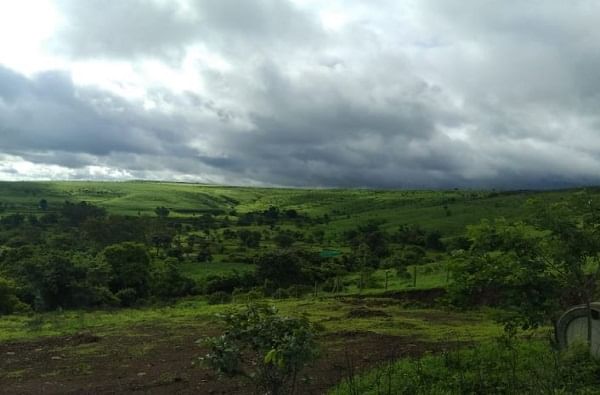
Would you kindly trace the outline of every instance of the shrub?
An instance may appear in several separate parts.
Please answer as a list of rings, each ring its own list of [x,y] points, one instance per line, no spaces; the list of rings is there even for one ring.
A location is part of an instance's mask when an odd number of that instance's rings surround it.
[[[22,304],[16,296],[16,288],[14,284],[10,281],[0,277],[0,316],[13,313],[20,308]]]
[[[294,393],[298,376],[304,366],[317,356],[317,346],[315,338],[315,327],[305,318],[292,318],[279,315],[275,308],[262,305],[249,305],[245,310],[220,316],[226,327],[225,333],[219,337],[211,338],[206,341],[210,351],[203,360],[222,375],[233,376],[239,375],[251,379],[258,392],[274,395]]]
[[[566,352],[555,351],[542,341],[518,341],[502,339],[502,341],[487,343],[468,349],[448,351],[440,355],[427,355],[418,359],[403,359],[360,376],[347,380],[329,393],[330,395],[361,394],[414,394],[418,395],[433,394],[587,394],[597,393],[600,382],[600,361],[591,357],[587,347],[573,347]]]
[[[115,296],[117,297],[120,302],[121,306],[126,307],[130,307],[134,305],[138,298],[138,295],[135,289],[131,288],[126,288],[117,292]]]
[[[176,260],[173,258],[169,258],[163,262],[158,262],[154,264],[151,275],[152,294],[159,297],[172,297],[183,296],[191,294],[195,285],[194,281],[186,277],[181,274]]]
[[[223,304],[230,303],[232,299],[232,297],[230,294],[223,291],[218,291],[209,295],[207,300],[209,304],[213,305],[218,304]]]
[[[311,293],[314,291],[313,287],[308,285],[301,285],[297,284],[289,287],[287,289],[288,294],[292,297],[294,297],[298,298]]]
[[[211,294],[218,291],[223,291],[229,293],[233,292],[237,288],[248,288],[254,286],[256,283],[256,279],[252,273],[246,273],[240,274],[236,272],[232,274],[218,276],[220,275],[211,275],[206,278],[204,284],[204,294]]]
[[[290,293],[285,289],[279,288],[272,294],[273,298],[278,299],[286,299],[290,297]]]

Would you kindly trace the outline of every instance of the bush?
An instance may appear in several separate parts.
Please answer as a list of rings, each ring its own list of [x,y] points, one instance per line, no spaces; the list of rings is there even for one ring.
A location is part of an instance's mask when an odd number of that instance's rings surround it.
[[[205,279],[204,286],[204,294],[211,294],[218,291],[223,291],[231,294],[236,288],[248,288],[256,285],[256,279],[252,273],[245,273],[241,274],[234,272],[233,274],[220,276],[214,275],[209,276]]]
[[[170,258],[162,262],[158,262],[154,264],[151,275],[151,282],[152,294],[161,298],[183,296],[191,294],[195,286],[195,282],[181,274],[175,258]]]
[[[219,337],[211,338],[206,341],[210,351],[203,360],[222,375],[233,376],[239,375],[251,379],[258,392],[274,395],[294,393],[298,375],[306,364],[315,359],[317,352],[315,328],[306,318],[291,318],[278,315],[275,308],[262,305],[249,305],[245,310],[220,316],[226,327],[225,333]]]
[[[564,353],[556,351],[539,341],[517,341],[505,340],[481,345],[473,348],[446,352],[441,355],[428,355],[419,359],[404,359],[346,381],[330,392],[331,395],[354,394],[414,394],[418,395],[433,394],[536,394],[540,393],[557,394],[589,394],[596,393],[600,382],[600,361],[590,356],[589,349],[574,347]]]
[[[16,288],[14,284],[10,281],[0,277],[0,316],[2,315],[11,314],[16,311],[22,309],[24,306],[22,302],[20,302],[16,295]]]
[[[292,297],[294,297],[298,298],[304,296],[313,292],[314,290],[312,286],[306,285],[301,285],[297,284],[289,287],[287,289],[288,294]]]
[[[272,294],[273,298],[278,299],[285,299],[290,298],[290,293],[285,289],[279,288]]]
[[[131,288],[126,288],[117,292],[115,296],[120,302],[121,306],[126,307],[130,307],[134,305],[138,298],[138,295],[135,289]]]
[[[222,291],[218,291],[209,295],[207,299],[208,303],[209,304],[213,305],[230,303],[232,299],[232,296],[228,293]]]

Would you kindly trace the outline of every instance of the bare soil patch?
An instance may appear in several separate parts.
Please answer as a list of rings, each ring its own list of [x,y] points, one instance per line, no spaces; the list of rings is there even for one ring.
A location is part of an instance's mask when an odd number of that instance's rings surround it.
[[[218,331],[190,326],[185,328],[137,327],[125,336],[108,335],[101,338],[89,333],[24,342],[0,343],[0,393],[7,394],[91,394],[137,393],[156,394],[253,394],[253,389],[242,379],[219,380],[215,373],[208,369],[191,363],[208,351],[197,344],[195,340],[208,335],[214,335]],[[303,373],[311,379],[300,382],[300,394],[321,394],[347,376],[373,367],[385,361],[408,356],[416,356],[428,351],[434,352],[455,347],[458,343],[431,343],[420,341],[415,338],[384,335],[372,332],[351,331],[324,334],[320,338],[322,349],[320,358]]]
[[[357,307],[359,308],[354,308],[350,310],[347,314],[347,318],[363,318],[384,317],[389,317],[391,315],[382,310],[376,309],[372,309],[365,307]]]

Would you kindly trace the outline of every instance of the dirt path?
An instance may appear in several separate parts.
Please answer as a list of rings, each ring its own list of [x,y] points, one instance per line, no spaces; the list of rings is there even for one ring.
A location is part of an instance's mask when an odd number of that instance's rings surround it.
[[[77,393],[102,394],[135,392],[153,394],[251,394],[253,389],[241,380],[219,380],[212,371],[192,363],[207,351],[195,342],[201,337],[214,334],[193,327],[172,329],[149,327],[135,327],[128,336],[108,336],[100,338],[90,334],[49,338],[37,341],[0,344],[0,394],[72,394]],[[425,343],[409,338],[384,335],[368,332],[342,332],[321,335],[322,352],[320,359],[304,372],[311,380],[300,383],[300,394],[321,394],[348,375],[349,370],[356,372],[372,367],[384,361],[401,357],[419,355],[426,351],[438,351],[451,345],[440,343]]]

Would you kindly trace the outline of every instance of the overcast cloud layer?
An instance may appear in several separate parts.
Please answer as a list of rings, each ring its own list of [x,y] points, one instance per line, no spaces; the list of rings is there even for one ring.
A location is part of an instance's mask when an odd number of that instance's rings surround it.
[[[405,187],[481,187],[528,188],[600,183],[600,30],[600,3],[594,0],[497,1],[485,0],[346,1],[286,0],[85,0],[26,0],[0,4],[0,130],[0,179],[162,179],[252,185]]]

